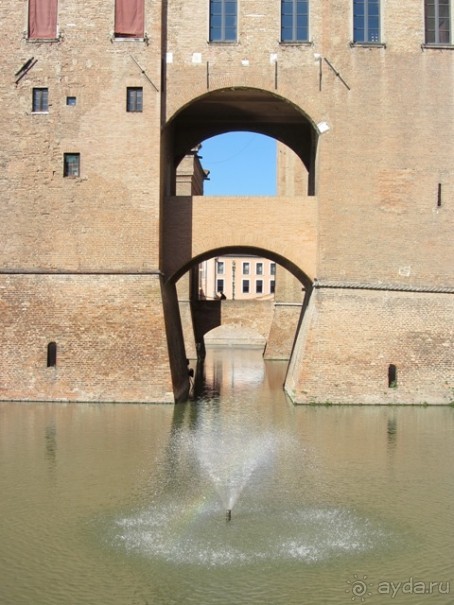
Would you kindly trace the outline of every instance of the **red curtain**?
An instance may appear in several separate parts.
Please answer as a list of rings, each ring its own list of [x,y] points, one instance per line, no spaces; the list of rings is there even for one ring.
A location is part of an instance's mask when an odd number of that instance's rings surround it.
[[[53,39],[57,37],[57,22],[58,0],[29,0],[29,38],[48,39]]]
[[[115,0],[115,35],[118,37],[144,37],[144,0]]]

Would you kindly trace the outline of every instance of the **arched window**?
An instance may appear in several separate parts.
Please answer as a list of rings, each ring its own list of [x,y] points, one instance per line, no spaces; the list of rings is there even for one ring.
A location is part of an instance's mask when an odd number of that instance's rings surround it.
[[[388,368],[388,388],[396,388],[397,386],[397,369],[396,365],[392,364],[390,364]]]
[[[54,342],[50,342],[47,347],[47,367],[56,367],[57,355],[57,344]]]

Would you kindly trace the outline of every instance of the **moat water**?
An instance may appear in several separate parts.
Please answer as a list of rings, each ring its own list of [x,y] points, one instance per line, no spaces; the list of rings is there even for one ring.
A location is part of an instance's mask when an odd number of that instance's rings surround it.
[[[197,400],[180,406],[0,403],[0,603],[7,605],[247,605],[262,604],[277,605],[371,603],[403,604],[454,603],[454,409],[447,407],[292,406],[282,389],[286,364],[263,361],[258,351],[213,350],[206,362],[206,388]],[[226,521],[226,509],[233,511],[231,521]]]

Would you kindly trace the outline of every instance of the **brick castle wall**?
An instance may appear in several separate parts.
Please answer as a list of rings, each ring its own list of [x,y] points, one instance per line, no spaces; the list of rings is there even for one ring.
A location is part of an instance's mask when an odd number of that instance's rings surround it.
[[[270,202],[242,201],[226,200],[217,207],[227,218],[220,240],[242,246],[259,246],[280,254],[323,287],[316,289],[292,360],[288,389],[298,402],[318,401],[395,403],[446,403],[454,377],[448,352],[452,346],[454,150],[452,48],[425,48],[423,3],[383,2],[383,46],[352,46],[352,1],[311,3],[311,44],[279,44],[279,3],[250,0],[239,3],[237,44],[208,44],[208,2],[171,0],[165,3],[145,1],[147,41],[112,41],[114,2],[101,7],[97,1],[59,3],[59,43],[27,41],[27,3],[7,0],[0,5],[0,31],[2,40],[0,158],[2,342],[0,371],[2,398],[165,401],[184,390],[184,349],[176,316],[176,294],[160,292],[158,271],[170,276],[189,265],[195,254],[205,254],[218,245],[214,221],[217,199],[196,198],[187,203],[186,213],[173,212],[175,199],[173,145],[187,134],[172,128],[179,113],[215,91],[252,91],[244,107],[251,129],[261,130],[260,116],[279,122],[280,111],[292,106],[318,142],[313,172],[316,196],[300,195],[309,179],[304,165],[280,157],[279,198]],[[127,86],[143,86],[144,112],[125,112]],[[49,113],[31,114],[32,88],[49,88]],[[63,178],[63,153],[81,153],[80,177]],[[57,341],[59,362],[55,371],[42,366],[48,339]],[[399,380],[397,389],[383,387],[389,362],[397,364]],[[254,89],[267,93],[267,101],[280,102],[270,118],[264,100],[254,101]],[[16,83],[16,74],[32,56],[37,63]],[[232,107],[226,102],[220,129],[228,130]],[[76,106],[66,106],[66,96],[76,96]],[[241,214],[241,223],[233,224],[235,213]]]

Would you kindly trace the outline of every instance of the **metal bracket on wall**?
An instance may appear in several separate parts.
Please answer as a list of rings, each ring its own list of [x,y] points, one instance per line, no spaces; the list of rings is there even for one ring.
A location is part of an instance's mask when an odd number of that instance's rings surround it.
[[[17,87],[18,84],[22,79],[36,64],[38,60],[33,57],[26,61],[26,62],[15,74],[15,79],[16,77],[15,83]]]
[[[139,68],[141,71],[141,72],[150,83],[156,91],[156,92],[160,92],[159,91],[158,89],[150,78],[145,71],[137,61],[131,54],[130,57]]]
[[[324,60],[335,74],[341,81],[348,90],[352,90],[351,89],[344,79],[343,79],[341,75],[330,62],[325,56],[324,59]]]

